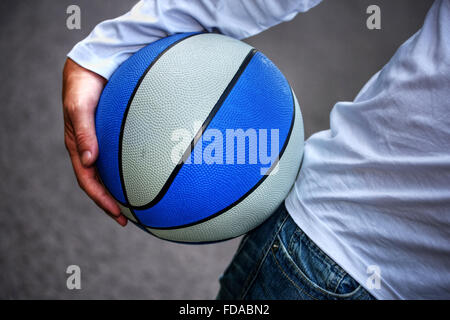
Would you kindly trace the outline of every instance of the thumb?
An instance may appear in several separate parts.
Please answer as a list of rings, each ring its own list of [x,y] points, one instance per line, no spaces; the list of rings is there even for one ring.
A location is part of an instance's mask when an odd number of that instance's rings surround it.
[[[73,114],[72,121],[77,147],[78,152],[83,166],[88,167],[94,164],[98,156],[98,144],[95,131],[94,108],[89,109],[82,109],[77,112]]]

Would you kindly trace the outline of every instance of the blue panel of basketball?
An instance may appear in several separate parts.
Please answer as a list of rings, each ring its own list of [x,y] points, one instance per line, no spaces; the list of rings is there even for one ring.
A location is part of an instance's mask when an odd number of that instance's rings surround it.
[[[103,91],[97,108],[96,117],[96,131],[99,144],[99,156],[97,162],[97,167],[101,178],[103,182],[115,199],[122,203],[126,203],[126,201],[120,177],[119,164],[119,139],[122,124],[128,103],[140,79],[152,61],[166,49],[173,44],[193,34],[191,33],[185,33],[183,34],[178,34],[159,40],[140,50],[122,64],[112,76]]]
[[[226,129],[255,129],[259,135],[260,129],[267,129],[267,151],[270,156],[271,144],[270,129],[279,129],[279,144],[276,156],[289,137],[290,130],[294,115],[294,104],[290,87],[285,78],[274,64],[261,53],[256,53],[244,71],[215,116],[210,123],[207,129],[215,129],[221,132],[223,139],[222,153],[224,164],[208,164],[204,161],[200,164],[195,164],[196,155],[203,155],[211,142],[207,141],[197,143],[192,153],[190,164],[184,164],[165,195],[157,204],[150,208],[141,210],[134,209],[134,213],[144,225],[156,228],[171,228],[194,223],[205,219],[229,207],[238,201],[255,187],[265,177],[261,173],[261,168],[268,168],[271,164],[261,163],[258,155],[257,164],[249,164],[248,151],[248,142],[245,147],[246,155],[245,164],[237,164],[237,153],[233,154],[234,164],[226,164]]]

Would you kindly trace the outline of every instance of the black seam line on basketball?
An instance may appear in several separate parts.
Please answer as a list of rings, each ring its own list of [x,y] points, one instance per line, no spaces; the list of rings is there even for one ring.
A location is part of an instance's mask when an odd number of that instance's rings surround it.
[[[202,245],[213,244],[223,242],[234,239],[240,236],[240,235],[218,240],[208,241],[203,242],[201,241],[194,242],[178,240],[175,240],[164,238],[148,230],[148,227],[143,226],[142,224],[138,224],[132,221],[131,221],[136,227],[152,236],[157,238],[163,240],[178,244],[191,245]],[[140,228],[143,227],[143,229]]]
[[[125,125],[128,114],[131,104],[134,99],[136,93],[141,83],[147,74],[150,70],[161,57],[169,50],[178,44],[187,39],[199,35],[204,34],[204,32],[199,33],[195,33],[178,40],[168,46],[161,52],[157,55],[149,65],[141,76],[136,85],[128,101],[122,120],[121,127],[119,135],[119,143],[118,158],[119,172],[121,184],[126,204],[121,202],[116,199],[119,203],[128,208],[129,208],[129,201],[126,190],[125,183],[123,175],[122,160],[122,145]],[[132,210],[130,210],[134,218],[140,223],[139,219]]]
[[[295,108],[296,104],[294,95],[291,88],[291,93],[293,101],[293,113],[290,128],[284,144],[276,160],[269,169],[263,177],[249,190],[240,198],[233,203],[227,207],[217,212],[216,213],[198,221],[191,223],[178,226],[170,227],[158,227],[144,226],[151,229],[158,230],[171,230],[189,227],[199,224],[214,218],[229,210],[233,207],[237,205],[250,195],[253,191],[257,189],[265,180],[270,174],[279,162],[290,140],[291,134],[293,130],[295,123],[296,112]]]
[[[196,144],[201,138],[203,133],[219,110],[237,82],[247,66],[257,51],[253,47],[243,61],[235,74],[205,120],[200,128],[183,154],[180,160],[171,173],[163,186],[159,192],[154,199],[145,205],[141,206],[129,206],[130,209],[144,210],[152,207],[158,203],[164,196],[168,190],[187,159],[188,159],[193,151]]]

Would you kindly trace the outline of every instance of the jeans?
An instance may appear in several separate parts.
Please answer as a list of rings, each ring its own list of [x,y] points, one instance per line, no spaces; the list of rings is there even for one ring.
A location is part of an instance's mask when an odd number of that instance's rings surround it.
[[[327,299],[333,300],[346,299],[353,299],[370,300],[374,298],[347,273],[312,242],[290,217],[283,203],[270,218],[243,238],[230,264],[220,278],[220,290],[216,299],[234,300],[282,299],[286,300],[301,299],[312,299],[316,300]]]

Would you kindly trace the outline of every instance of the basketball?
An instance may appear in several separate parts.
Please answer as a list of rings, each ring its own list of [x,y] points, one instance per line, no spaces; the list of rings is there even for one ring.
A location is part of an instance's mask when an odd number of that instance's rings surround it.
[[[143,48],[126,60],[113,74],[103,90],[96,112],[96,130],[99,146],[99,156],[96,164],[101,181],[119,204],[124,215],[142,229],[160,238],[177,242],[200,243],[220,241],[240,236],[255,228],[267,219],[283,201],[294,184],[302,160],[304,140],[302,115],[296,98],[287,80],[276,66],[263,54],[244,42],[214,33],[182,33],[161,39]]]

